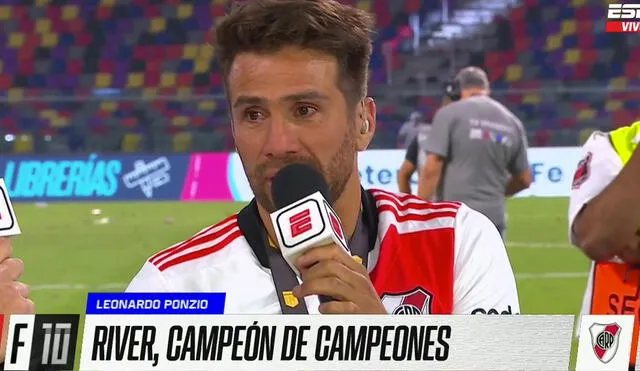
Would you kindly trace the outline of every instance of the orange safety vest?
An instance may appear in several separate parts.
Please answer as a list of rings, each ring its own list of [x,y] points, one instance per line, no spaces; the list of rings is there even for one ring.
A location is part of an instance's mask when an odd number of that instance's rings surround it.
[[[593,280],[591,308],[591,314],[634,314],[636,318],[634,324],[634,330],[632,341],[630,364],[635,366],[638,341],[640,314],[640,267],[624,264],[605,262],[600,262],[595,264]],[[640,121],[630,125],[610,132],[611,143],[625,165],[637,147],[640,137]]]

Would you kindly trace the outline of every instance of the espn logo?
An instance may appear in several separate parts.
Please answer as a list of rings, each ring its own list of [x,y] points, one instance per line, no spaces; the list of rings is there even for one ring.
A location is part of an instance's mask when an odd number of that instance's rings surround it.
[[[298,245],[316,237],[323,233],[326,227],[322,214],[321,206],[317,200],[311,198],[300,203],[296,204],[284,211],[277,217],[276,221],[282,242],[285,247],[290,248]]]
[[[613,33],[640,33],[640,4],[609,4],[606,26],[606,32]]]
[[[302,211],[295,214],[289,218],[289,220],[291,227],[291,237],[294,238],[312,229],[312,224],[311,213],[310,208]]]
[[[57,370],[72,370],[74,366],[79,320],[79,314],[63,314],[59,315],[10,315],[9,332],[7,342],[7,350],[5,359],[4,370],[29,370],[44,367],[53,368]]]

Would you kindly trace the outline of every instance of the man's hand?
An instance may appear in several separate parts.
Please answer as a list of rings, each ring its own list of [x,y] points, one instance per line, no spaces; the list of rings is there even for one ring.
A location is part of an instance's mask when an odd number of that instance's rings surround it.
[[[578,241],[578,245],[589,258],[596,261],[607,261],[617,256],[627,263],[640,263],[640,247],[637,233],[640,222],[632,199],[629,199],[628,194],[637,190],[629,190],[619,189],[618,184],[613,184],[595,198],[592,201],[574,221],[574,231]]]
[[[636,263],[634,264],[640,263],[640,232],[638,232],[635,237],[628,241],[619,252],[616,257],[620,259],[626,263]]]
[[[0,344],[0,363],[4,360],[6,349],[6,344],[9,327],[9,314],[30,314],[35,313],[35,307],[33,302],[28,299],[29,293],[29,287],[25,284],[18,281],[24,270],[24,264],[20,259],[12,258],[12,248],[10,238],[4,237],[0,237],[0,313],[5,315],[4,322]]]
[[[327,314],[387,314],[383,305],[370,280],[367,269],[361,264],[357,262],[341,248],[335,245],[313,248],[300,256],[296,262],[296,267],[300,270],[303,283],[292,291],[301,300],[305,297],[311,295],[322,295],[331,297],[335,300],[328,303],[322,303],[319,308],[320,313]]]

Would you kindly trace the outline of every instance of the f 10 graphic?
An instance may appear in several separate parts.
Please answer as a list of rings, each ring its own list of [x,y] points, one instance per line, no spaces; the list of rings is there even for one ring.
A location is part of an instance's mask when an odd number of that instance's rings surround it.
[[[123,175],[123,180],[124,184],[127,188],[132,189],[139,187],[147,198],[152,198],[154,189],[159,188],[169,183],[171,179],[170,174],[171,165],[167,157],[160,157],[147,163],[142,160],[136,161],[134,164],[134,170]]]
[[[72,370],[74,365],[79,322],[79,314],[41,315],[11,315],[9,323],[9,331],[7,343],[7,351],[5,359],[4,370],[29,370],[42,367],[47,367],[59,370]]]

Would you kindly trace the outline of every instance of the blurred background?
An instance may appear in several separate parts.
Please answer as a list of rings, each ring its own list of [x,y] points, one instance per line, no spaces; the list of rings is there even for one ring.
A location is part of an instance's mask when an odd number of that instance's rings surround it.
[[[207,45],[207,35],[216,18],[226,13],[228,0],[1,0],[0,5],[0,149],[0,153],[133,152],[157,153],[200,151],[228,151],[233,150],[218,64],[214,60],[215,51]],[[343,0],[375,14],[378,27],[371,73],[370,94],[378,100],[380,127],[372,148],[395,148],[402,145],[397,132],[416,110],[428,121],[441,102],[442,84],[460,68],[472,64],[487,69],[495,96],[523,120],[532,146],[574,146],[580,144],[591,130],[626,125],[640,115],[640,38],[634,35],[604,33],[607,1],[597,0]]]

